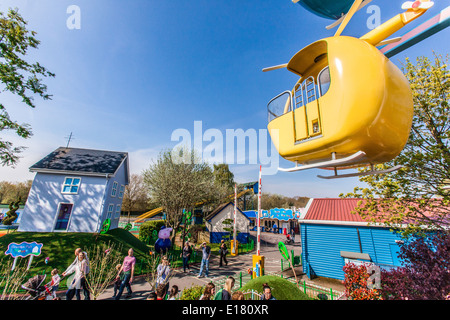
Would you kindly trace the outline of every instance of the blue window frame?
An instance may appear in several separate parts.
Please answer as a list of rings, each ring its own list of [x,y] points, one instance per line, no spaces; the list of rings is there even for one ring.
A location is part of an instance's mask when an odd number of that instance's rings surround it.
[[[81,178],[75,177],[67,177],[66,179],[65,177],[64,183],[62,189],[62,193],[67,194],[78,194],[79,189],[81,184]]]

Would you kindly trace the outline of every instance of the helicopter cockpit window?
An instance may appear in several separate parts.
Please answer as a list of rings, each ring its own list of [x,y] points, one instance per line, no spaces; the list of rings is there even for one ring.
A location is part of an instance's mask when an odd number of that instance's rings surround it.
[[[269,122],[282,115],[288,112],[292,111],[292,96],[290,91],[286,91],[282,93],[273,98],[268,104],[268,120]]]
[[[328,90],[330,86],[330,75],[329,68],[327,65],[319,74],[318,79],[320,91],[320,96],[323,96]]]

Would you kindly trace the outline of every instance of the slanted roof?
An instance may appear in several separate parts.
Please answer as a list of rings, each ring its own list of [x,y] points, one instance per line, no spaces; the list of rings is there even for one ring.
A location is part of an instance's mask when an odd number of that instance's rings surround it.
[[[311,200],[312,201],[307,211],[302,220],[319,221],[328,221],[351,222],[366,222],[356,213],[352,213],[358,205],[358,201],[361,199],[347,198],[316,198]]]
[[[213,218],[223,210],[229,205],[232,205],[234,208],[234,202],[231,201],[220,205],[208,215],[205,218],[206,221],[210,221]],[[250,219],[238,208],[237,207],[237,212],[239,212],[250,221]]]
[[[122,163],[126,162],[125,166],[127,181],[128,183],[128,153],[124,152],[120,152],[74,148],[70,148],[60,147],[30,167],[30,172],[68,173],[72,173],[88,175],[99,175],[103,176],[108,175],[114,175]]]
[[[257,218],[257,211],[251,210],[247,210],[249,211],[243,211],[244,215],[245,215],[249,218]]]

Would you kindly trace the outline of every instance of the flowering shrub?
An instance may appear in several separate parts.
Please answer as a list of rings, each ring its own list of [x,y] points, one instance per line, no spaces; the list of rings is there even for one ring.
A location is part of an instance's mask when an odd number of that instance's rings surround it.
[[[399,257],[403,261],[401,267],[381,272],[382,295],[383,299],[422,300],[439,300],[448,299],[450,292],[450,234],[447,232],[438,232],[424,237],[415,237],[410,241],[400,245],[400,253]]]
[[[342,270],[345,272],[344,291],[346,295],[349,299],[356,300],[377,300],[381,299],[381,296],[379,290],[375,288],[369,288],[368,284],[371,280],[367,269],[369,265],[367,264],[363,264],[357,265],[353,263],[346,263]]]

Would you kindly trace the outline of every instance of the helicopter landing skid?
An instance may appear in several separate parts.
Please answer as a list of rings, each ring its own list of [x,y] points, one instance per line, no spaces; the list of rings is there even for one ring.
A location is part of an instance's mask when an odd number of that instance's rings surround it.
[[[334,168],[344,166],[353,165],[357,163],[361,163],[366,157],[366,153],[362,151],[359,151],[349,156],[344,158],[328,160],[329,161],[323,161],[311,164],[303,165],[299,166],[299,164],[292,168],[278,168],[278,170],[286,172],[291,172],[310,169],[321,168]]]
[[[372,170],[365,172],[361,172],[348,174],[344,174],[340,175],[336,174],[332,176],[325,176],[317,175],[317,177],[324,179],[331,179],[342,178],[353,177],[371,175],[381,174],[388,173],[395,171],[396,171],[402,168],[402,166],[398,165],[391,168],[383,170]]]

